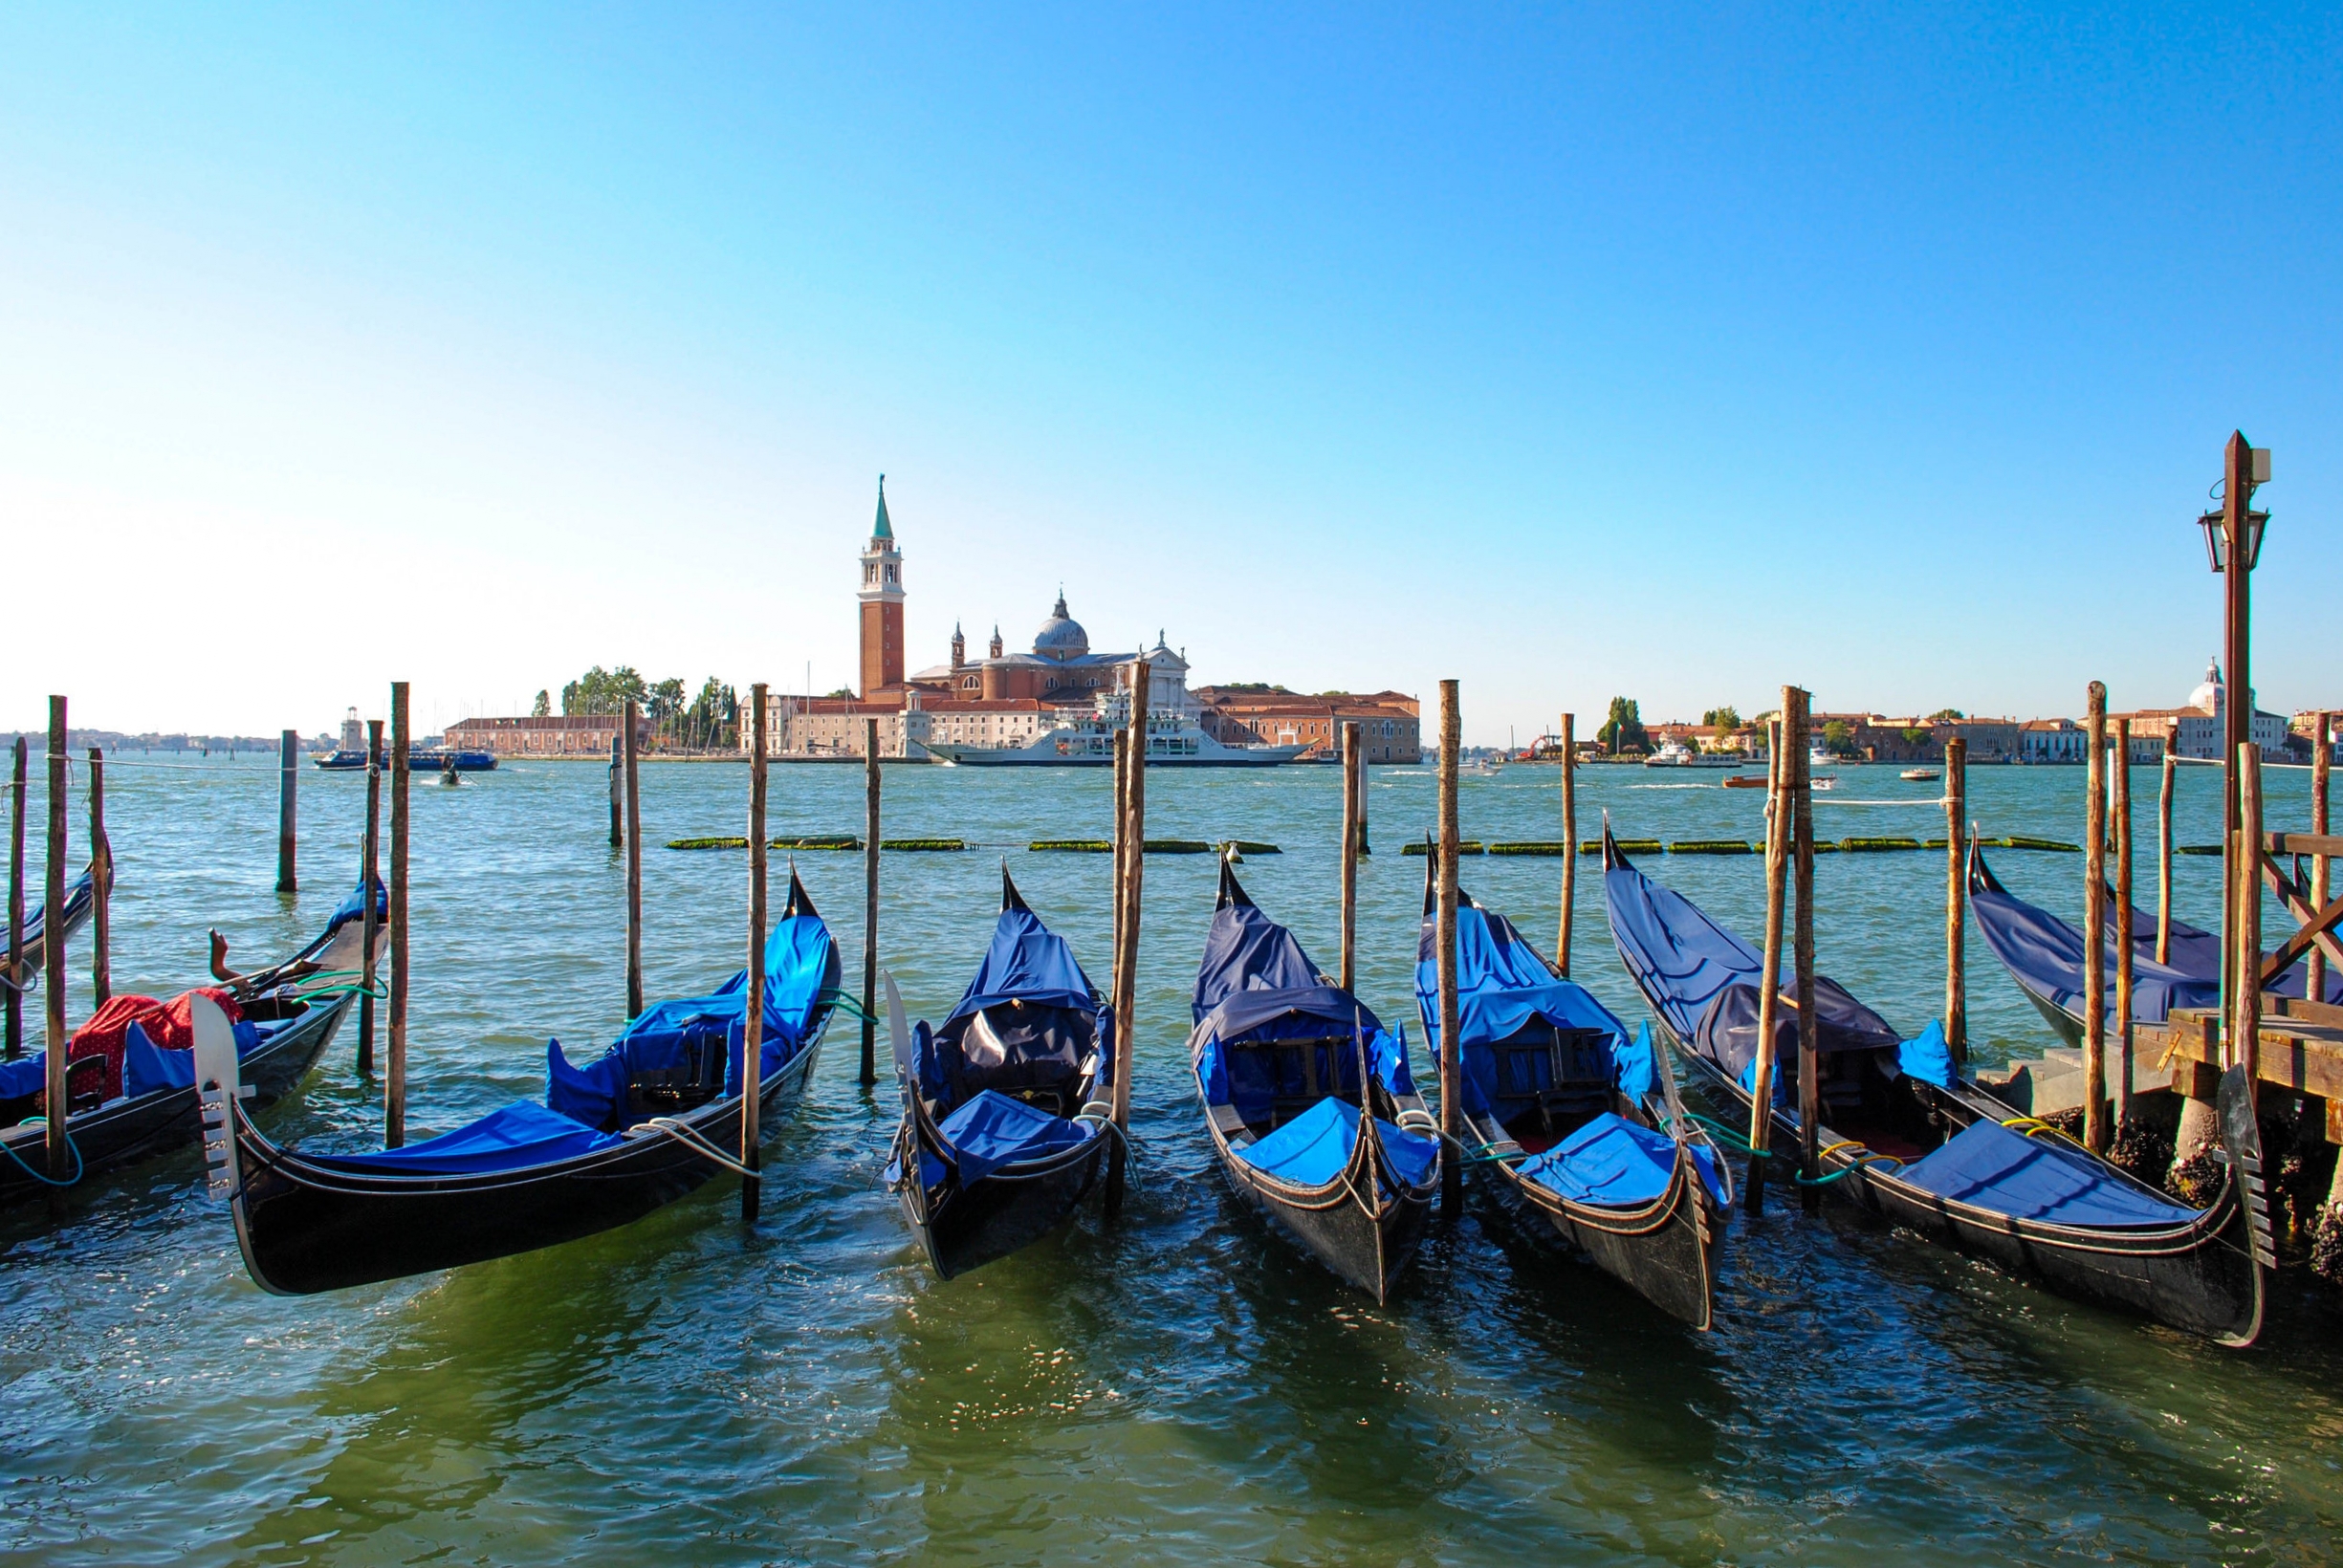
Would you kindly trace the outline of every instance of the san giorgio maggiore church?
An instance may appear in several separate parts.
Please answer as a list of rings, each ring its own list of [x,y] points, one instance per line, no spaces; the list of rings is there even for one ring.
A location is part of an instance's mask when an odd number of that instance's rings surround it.
[[[1053,730],[1095,717],[1117,723],[1128,717],[1130,685],[1143,659],[1150,669],[1150,713],[1193,724],[1205,718],[1203,706],[1188,687],[1189,663],[1160,637],[1151,650],[1093,651],[1086,629],[1070,615],[1062,591],[1027,651],[1008,652],[996,625],[984,657],[971,660],[961,629],[953,628],[948,662],[907,674],[903,556],[891,526],[882,476],[875,524],[860,560],[860,697],[768,696],[769,749],[775,753],[803,756],[861,755],[865,723],[876,720],[881,756],[914,757],[928,741],[993,748],[1022,748]]]

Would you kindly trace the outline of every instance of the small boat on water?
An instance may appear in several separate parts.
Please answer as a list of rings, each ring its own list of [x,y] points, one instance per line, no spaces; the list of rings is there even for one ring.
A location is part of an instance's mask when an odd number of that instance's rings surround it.
[[[1924,768],[1915,768],[1902,771],[1899,776],[1905,780],[1918,782],[1927,782],[1938,780],[1942,775],[1940,770]]]
[[[1972,847],[1967,860],[1971,909],[1989,947],[2065,1045],[2080,1046],[2086,1029],[2084,935],[2077,927],[2010,894],[1993,874],[1982,852]],[[2133,924],[2133,1014],[2137,1023],[2163,1023],[2174,1008],[2218,1008],[2223,963],[2220,936],[2175,919],[2170,928],[2169,964],[2156,961],[2157,923],[2155,915],[2135,906]],[[2111,907],[2104,958],[2106,1017],[2112,1036],[2116,1021],[2117,926]],[[2307,957],[2263,987],[2266,994],[2304,998],[2308,980]],[[2326,975],[2324,1001],[2343,1005],[2343,973]]]
[[[275,1295],[304,1295],[417,1274],[535,1250],[616,1228],[695,1191],[721,1168],[737,1169],[745,1092],[746,969],[708,994],[655,1004],[631,1021],[609,1050],[582,1069],[569,1063],[558,1040],[548,1042],[546,1101],[519,1100],[441,1136],[374,1153],[328,1154],[274,1144],[253,1127],[237,1095],[242,1068],[219,1010],[200,996],[195,1004],[195,1078],[206,1105],[206,1146],[216,1190],[228,1197],[246,1267],[255,1282]],[[775,1125],[767,1113],[797,1097],[812,1069],[837,999],[840,963],[830,933],[793,871],[784,913],[766,942],[757,1087],[761,1131]]]
[[[937,741],[916,743],[938,760],[953,766],[1112,766],[1115,733],[1128,727],[1100,715],[1052,730],[1021,747],[991,747]],[[1186,719],[1150,715],[1147,725],[1146,751],[1148,767],[1269,767],[1294,762],[1308,749],[1305,744],[1229,747]]]
[[[1761,773],[1730,775],[1721,780],[1722,787],[1729,789],[1766,789],[1770,782],[1767,775]]]
[[[1109,1093],[1117,1070],[1117,1029],[1112,1010],[1090,984],[1067,943],[1047,928],[1021,899],[1004,865],[1000,909],[985,957],[963,995],[940,1026],[909,1028],[890,976],[886,998],[904,1108],[886,1179],[938,1274],[949,1279],[1023,1248],[1062,1224],[1102,1175],[1114,1129]]]
[[[1224,1173],[1235,1190],[1296,1238],[1334,1274],[1383,1302],[1424,1232],[1440,1182],[1442,1151],[1436,1123],[1412,1084],[1403,1032],[1395,1036],[1350,992],[1327,981],[1292,935],[1256,906],[1223,862],[1217,901],[1195,987],[1189,1049],[1206,1124]]]
[[[1705,1331],[1713,1322],[1717,1250],[1733,1198],[1729,1166],[1712,1141],[1681,1110],[1667,1055],[1653,1043],[1649,1025],[1631,1032],[1584,988],[1561,976],[1504,916],[1460,894],[1456,921],[1456,977],[1466,1157],[1486,1178],[1512,1221],[1544,1242],[1560,1241],[1680,1320]],[[1433,854],[1428,854],[1416,981],[1419,1016],[1437,1058],[1439,1012]]]
[[[240,1078],[262,1106],[294,1089],[330,1043],[358,996],[363,927],[361,893],[355,887],[313,941],[273,967],[166,1001],[131,994],[116,994],[67,1042],[68,1139],[75,1165],[72,1185],[157,1157],[195,1140],[200,1126],[192,1045],[194,1001],[204,997],[226,1021]],[[45,1089],[45,1051],[0,1066],[0,1207],[26,1202],[47,1187],[46,1118],[32,1121]],[[385,929],[377,925],[377,957],[386,942]],[[380,882],[376,883],[379,915],[385,912]]]
[[[11,972],[7,966],[7,933],[0,926],[0,983],[27,992],[38,988],[45,966],[47,907],[45,902],[28,912],[19,935],[21,957],[20,967]],[[95,867],[90,865],[67,886],[62,926],[69,942],[95,911]]]
[[[1643,759],[1643,766],[1649,768],[1658,767],[1721,769],[1741,765],[1748,759],[1740,754],[1712,753],[1689,747],[1678,740],[1666,741],[1656,751]]]
[[[2042,1122],[2022,1117],[1955,1072],[1938,1024],[1907,1040],[1837,983],[1816,976],[1815,1002],[1822,1114],[1818,1139],[1825,1190],[1900,1228],[2070,1296],[2122,1309],[2239,1347],[2258,1338],[2265,1305],[2262,1271],[2273,1262],[2259,1132],[2242,1068],[2223,1077],[2219,1122],[2227,1155],[2223,1187],[2209,1208],[2192,1209],[2129,1175]],[[1666,1034],[1703,1088],[1745,1118],[1752,1108],[1763,959],[1757,950],[1632,866],[1605,833],[1605,902],[1617,949]],[[1777,1155],[1799,1146],[1795,998],[1780,1017],[1770,1138]]]

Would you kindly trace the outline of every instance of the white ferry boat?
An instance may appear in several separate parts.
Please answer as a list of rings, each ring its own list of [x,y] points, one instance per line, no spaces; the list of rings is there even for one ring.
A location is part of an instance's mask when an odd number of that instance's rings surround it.
[[[1738,754],[1713,753],[1696,751],[1677,741],[1672,740],[1663,744],[1658,751],[1644,759],[1643,767],[1710,768],[1723,769],[1744,765],[1748,758]]]
[[[1113,758],[1113,737],[1121,727],[1102,718],[1091,718],[1043,733],[1025,747],[987,748],[962,743],[928,742],[920,744],[940,762],[953,766],[1111,766]],[[1232,767],[1267,767],[1292,762],[1308,748],[1301,745],[1238,747],[1224,745],[1186,719],[1150,720],[1147,739],[1147,766]]]

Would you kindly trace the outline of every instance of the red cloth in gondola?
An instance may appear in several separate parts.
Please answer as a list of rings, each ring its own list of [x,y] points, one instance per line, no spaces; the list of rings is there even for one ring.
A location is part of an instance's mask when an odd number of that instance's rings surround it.
[[[67,1049],[68,1063],[93,1055],[105,1057],[103,1098],[110,1100],[121,1094],[126,1033],[133,1021],[140,1025],[152,1044],[161,1050],[189,1050],[194,1042],[191,1007],[193,996],[208,997],[221,1008],[231,1026],[243,1019],[241,1009],[228,991],[213,986],[184,993],[166,1002],[148,996],[116,994],[72,1036]]]

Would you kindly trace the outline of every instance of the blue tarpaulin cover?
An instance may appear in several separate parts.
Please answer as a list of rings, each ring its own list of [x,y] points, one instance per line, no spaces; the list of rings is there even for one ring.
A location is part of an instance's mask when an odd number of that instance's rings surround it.
[[[455,1131],[394,1150],[357,1155],[303,1155],[310,1163],[352,1171],[400,1175],[455,1175],[504,1171],[566,1160],[625,1143],[624,1136],[598,1132],[559,1113],[525,1100],[502,1108]]]
[[[1335,1180],[1347,1165],[1357,1139],[1360,1114],[1355,1105],[1328,1097],[1256,1143],[1233,1151],[1245,1163],[1295,1187],[1322,1187]],[[1437,1152],[1436,1141],[1400,1130],[1388,1122],[1378,1122],[1378,1138],[1390,1173],[1408,1187],[1422,1185],[1433,1167]]]
[[[1086,1011],[1095,1007],[1091,986],[1067,943],[1049,929],[1031,910],[1020,906],[1001,911],[990,945],[974,977],[945,1023],[1013,999],[1030,1006],[1056,1006]]]
[[[1101,1134],[1092,1126],[1050,1113],[995,1090],[983,1090],[938,1124],[938,1130],[957,1165],[962,1187],[984,1179],[1000,1166],[1014,1162],[1041,1158],[1075,1146]]]
[[[1926,1082],[1941,1087],[1951,1087],[1956,1075],[1950,1051],[1940,1021],[1932,1019],[1920,1035],[1902,1041],[1899,1047],[1899,1066],[1902,1072]]]
[[[1456,911],[1456,984],[1466,1109],[1474,1115],[1488,1115],[1494,1102],[1501,1118],[1506,1112],[1492,1044],[1508,1039],[1539,1019],[1561,1029],[1591,1029],[1608,1035],[1606,1050],[1614,1083],[1628,1032],[1626,1026],[1583,987],[1557,976],[1505,916],[1466,901]],[[1438,989],[1435,922],[1427,914],[1421,926],[1415,982],[1420,1013],[1435,1060],[1438,1053]],[[1539,1087],[1552,1089],[1541,1066]]]
[[[363,911],[363,882],[354,886],[329,918],[326,927],[326,935],[331,935],[348,922],[361,918]],[[388,920],[387,890],[378,877],[374,884],[376,889],[378,926]]]
[[[1609,919],[1623,959],[1680,1041],[1694,1040],[1699,1020],[1719,992],[1736,983],[1756,987],[1762,979],[1763,956],[1735,935],[1711,922],[1696,905],[1627,864],[1606,872],[1605,892]]]
[[[979,969],[942,1026],[931,1029],[923,1019],[914,1032],[914,1063],[926,1098],[949,1106],[971,1102],[978,1090],[1057,1087],[1078,1078],[1084,1057],[1096,1054],[1099,1065],[1096,1086],[1111,1083],[1114,1038],[1112,1012],[1100,1004],[1070,946],[1018,901],[1001,911]]]
[[[1676,1144],[1673,1139],[1607,1112],[1590,1120],[1552,1148],[1519,1166],[1520,1175],[1573,1202],[1607,1207],[1632,1207],[1653,1202],[1666,1191],[1674,1171]],[[1724,1191],[1710,1151],[1697,1144],[1690,1147],[1701,1178],[1719,1203],[1724,1202]]]
[[[156,1047],[138,1021],[129,1023],[124,1034],[123,1095],[132,1099],[164,1088],[193,1088],[195,1079],[193,1049],[166,1050]]]
[[[1627,1047],[1614,1050],[1617,1091],[1632,1104],[1641,1105],[1646,1097],[1656,1093],[1659,1085],[1657,1050],[1649,1020],[1638,1022],[1635,1039]]]
[[[2082,1152],[2063,1147],[2050,1140],[2025,1136],[1991,1121],[1979,1120],[1933,1152],[1896,1172],[1902,1181],[1938,1196],[2007,1215],[2074,1227],[2163,1228],[2184,1224],[2201,1212],[2128,1184]]]
[[[40,1094],[45,1088],[45,1051],[11,1061],[0,1061],[0,1099],[16,1099]]]

